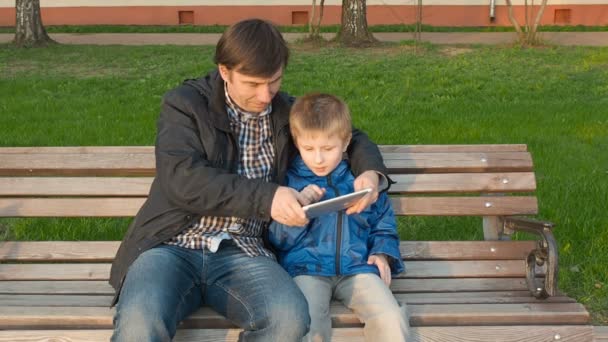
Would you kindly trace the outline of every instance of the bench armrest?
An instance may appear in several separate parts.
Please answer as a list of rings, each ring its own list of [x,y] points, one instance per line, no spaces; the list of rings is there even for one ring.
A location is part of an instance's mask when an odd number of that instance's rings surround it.
[[[557,244],[552,231],[554,224],[549,222],[520,217],[504,217],[504,227],[505,231],[512,230],[519,231],[523,231],[539,235],[542,239],[538,241],[537,248],[531,251],[526,260],[527,273],[526,274],[528,287],[534,297],[543,299],[556,294],[557,288],[558,264],[558,253]],[[546,270],[544,284],[538,282],[536,276],[535,269],[537,265],[540,266],[546,265]]]

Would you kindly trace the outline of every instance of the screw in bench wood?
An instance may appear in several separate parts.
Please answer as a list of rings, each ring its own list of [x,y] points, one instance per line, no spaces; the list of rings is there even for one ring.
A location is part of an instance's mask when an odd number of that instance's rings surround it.
[[[485,205],[486,208],[488,208],[492,207],[492,203],[490,202],[486,202]]]
[[[496,252],[496,248],[492,247],[491,246],[490,250],[492,253]]]
[[[554,336],[554,340],[560,340],[561,339],[561,335],[559,334],[555,334]]]
[[[500,265],[498,265],[494,268],[497,270],[500,270],[501,269]]]
[[[505,177],[502,181],[503,184],[508,184],[509,182],[510,181],[506,178]]]
[[[487,159],[483,157],[480,159],[481,162],[486,163],[487,161]]]

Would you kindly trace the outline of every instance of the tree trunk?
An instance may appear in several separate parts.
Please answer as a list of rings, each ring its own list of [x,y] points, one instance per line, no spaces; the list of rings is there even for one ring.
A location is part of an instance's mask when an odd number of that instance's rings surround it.
[[[318,16],[315,16],[316,8],[316,0],[312,0],[311,15],[309,21],[309,34],[308,38],[313,41],[321,40],[320,27],[323,16],[324,10],[324,0],[321,0],[319,6],[319,12]],[[316,18],[316,23],[315,21]]]
[[[316,4],[316,0],[312,0],[311,15],[309,21],[309,37],[314,37],[315,35],[315,30],[314,23]]]
[[[514,27],[518,35],[519,40],[522,41],[524,40],[524,34],[513,13],[512,3],[511,0],[506,0],[507,5],[508,9],[508,17],[510,21]]]
[[[416,21],[414,39],[417,44],[421,42],[422,25],[423,11],[423,4],[422,0],[418,0],[417,2],[416,9]]]
[[[366,0],[342,0],[342,9],[341,26],[336,39],[343,44],[349,46],[366,46],[371,45],[377,41],[368,30],[366,14]]]
[[[539,10],[536,17],[531,31],[531,35],[529,38],[533,43],[537,43],[537,31],[541,20],[545,10],[547,3],[548,0],[542,0]]]
[[[320,34],[320,28],[322,20],[324,13],[324,4],[325,0],[321,0],[320,2],[319,9],[319,14],[318,18],[316,31],[319,36]]]
[[[520,44],[525,45],[536,45],[540,43],[540,41],[537,37],[537,31],[539,26],[547,4],[548,0],[542,0],[538,11],[535,18],[534,23],[530,27],[530,22],[533,15],[528,13],[529,8],[528,7],[527,1],[525,1],[525,25],[523,29],[519,24],[515,18],[513,12],[512,4],[511,0],[506,0],[507,5],[508,9],[508,15],[509,19],[517,32]],[[530,13],[533,13],[534,1],[532,0],[532,8],[530,8]]]
[[[16,0],[16,28],[14,42],[15,45],[21,47],[29,47],[46,46],[55,42],[48,36],[42,22],[40,8],[40,0]]]

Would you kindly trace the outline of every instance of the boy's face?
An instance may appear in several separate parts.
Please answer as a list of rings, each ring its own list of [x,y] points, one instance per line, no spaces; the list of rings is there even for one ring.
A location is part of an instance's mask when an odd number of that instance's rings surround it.
[[[283,74],[282,66],[275,74],[270,77],[258,77],[246,75],[234,70],[228,69],[223,65],[219,65],[220,74],[227,85],[228,93],[231,98],[239,107],[248,112],[255,113],[260,113],[266,109],[280,88]]]
[[[295,138],[295,143],[305,164],[316,176],[326,176],[335,169],[342,159],[343,152],[345,152],[350,139],[345,140],[335,134],[330,135],[323,132],[314,131],[301,134]]]

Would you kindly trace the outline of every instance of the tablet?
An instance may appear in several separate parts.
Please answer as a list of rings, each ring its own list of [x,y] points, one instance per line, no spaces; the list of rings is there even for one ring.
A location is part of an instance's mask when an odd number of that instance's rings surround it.
[[[303,207],[303,209],[306,214],[307,218],[313,218],[329,213],[336,211],[344,210],[352,205],[357,201],[373,190],[370,188],[366,188],[366,189],[355,192],[319,202],[308,205]]]

